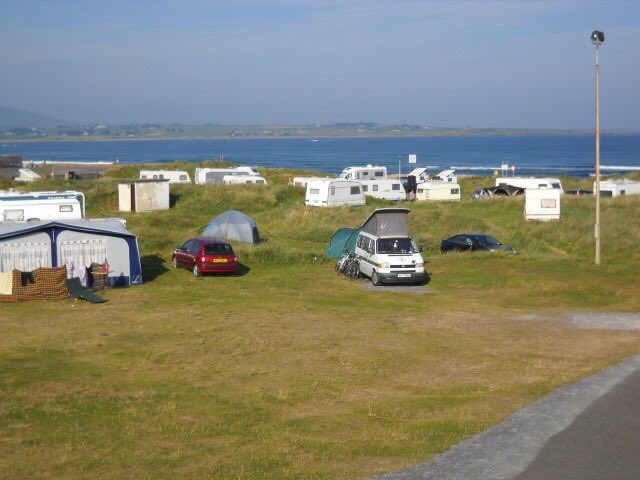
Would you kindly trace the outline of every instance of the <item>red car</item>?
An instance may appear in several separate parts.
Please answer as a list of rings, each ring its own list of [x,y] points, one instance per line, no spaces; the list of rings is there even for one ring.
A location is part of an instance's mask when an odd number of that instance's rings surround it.
[[[238,259],[234,253],[231,245],[223,241],[209,238],[197,238],[186,241],[182,246],[177,246],[173,253],[173,264],[174,268],[185,268],[193,271],[194,276],[198,277],[205,273],[236,273],[238,269]]]

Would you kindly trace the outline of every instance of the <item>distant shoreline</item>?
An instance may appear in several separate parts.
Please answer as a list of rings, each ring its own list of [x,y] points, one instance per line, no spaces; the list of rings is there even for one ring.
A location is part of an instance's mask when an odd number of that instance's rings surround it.
[[[538,132],[534,131],[528,132],[479,132],[475,131],[470,133],[460,132],[442,132],[418,135],[327,135],[305,136],[267,136],[221,137],[217,136],[193,137],[133,137],[116,138],[104,137],[83,137],[77,136],[71,137],[29,138],[0,138],[0,143],[31,143],[94,142],[129,142],[152,141],[215,141],[226,140],[230,141],[251,140],[299,140],[346,139],[405,138],[412,139],[419,138],[468,137],[519,137],[552,136],[588,136],[595,135],[595,132],[583,131],[544,131]],[[640,132],[604,132],[602,136],[628,136],[639,135]]]

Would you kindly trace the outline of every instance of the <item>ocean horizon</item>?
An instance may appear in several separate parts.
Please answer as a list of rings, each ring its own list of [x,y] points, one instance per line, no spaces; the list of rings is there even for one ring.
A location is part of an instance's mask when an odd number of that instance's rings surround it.
[[[516,167],[516,174],[531,175],[564,175],[587,177],[595,171],[595,140],[593,135],[497,135],[491,136],[395,137],[319,138],[272,139],[158,140],[55,141],[9,142],[0,143],[0,154],[20,154],[25,160],[81,162],[116,161],[123,164],[159,164],[179,161],[198,162],[222,158],[229,162],[260,167],[312,170],[335,175],[348,166],[373,164],[386,166],[390,173],[407,172],[416,166],[427,167],[432,170],[455,168],[460,173],[490,175],[504,164]],[[640,170],[640,134],[606,134],[601,137],[601,161],[604,173],[626,173]],[[416,165],[408,163],[409,154],[417,154]]]

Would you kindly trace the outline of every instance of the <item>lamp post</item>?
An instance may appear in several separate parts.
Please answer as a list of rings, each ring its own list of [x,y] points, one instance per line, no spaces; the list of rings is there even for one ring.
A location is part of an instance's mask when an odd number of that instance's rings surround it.
[[[591,35],[591,40],[595,47],[596,88],[596,136],[595,140],[596,160],[596,186],[595,190],[596,204],[595,233],[595,264],[600,266],[601,259],[600,224],[600,73],[599,54],[600,48],[604,41],[604,33],[600,31],[594,30]]]

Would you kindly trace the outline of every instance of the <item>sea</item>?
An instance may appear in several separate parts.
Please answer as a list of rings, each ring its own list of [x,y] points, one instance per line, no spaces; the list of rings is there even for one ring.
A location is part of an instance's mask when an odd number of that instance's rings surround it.
[[[451,136],[435,137],[267,139],[179,140],[48,141],[4,143],[0,144],[0,154],[21,154],[25,160],[34,160],[78,162],[117,161],[122,164],[153,163],[159,164],[177,161],[196,162],[221,159],[243,165],[313,170],[329,174],[339,174],[346,166],[385,165],[390,173],[407,172],[417,166],[436,171],[453,168],[462,174],[491,175],[505,164],[515,168],[515,173],[522,175],[542,175],[587,177],[595,172],[595,141],[593,135],[527,135],[521,136],[498,135],[494,136]],[[608,134],[601,137],[601,163],[604,173],[626,173],[640,170],[640,134]],[[409,164],[409,157],[416,154],[416,164]]]

